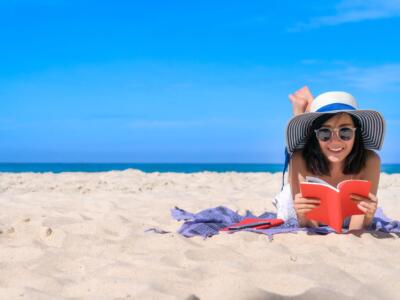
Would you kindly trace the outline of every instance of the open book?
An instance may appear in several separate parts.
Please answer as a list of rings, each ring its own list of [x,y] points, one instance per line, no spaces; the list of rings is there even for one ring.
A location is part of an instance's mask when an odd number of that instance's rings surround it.
[[[337,188],[318,178],[310,177],[306,177],[307,182],[301,182],[300,187],[301,193],[303,197],[320,199],[321,204],[305,215],[308,219],[317,221],[330,226],[338,233],[342,233],[342,226],[344,218],[354,215],[363,215],[364,213],[358,208],[356,203],[350,198],[351,193],[363,196],[368,196],[372,184],[368,181],[362,180],[346,180],[339,183]]]

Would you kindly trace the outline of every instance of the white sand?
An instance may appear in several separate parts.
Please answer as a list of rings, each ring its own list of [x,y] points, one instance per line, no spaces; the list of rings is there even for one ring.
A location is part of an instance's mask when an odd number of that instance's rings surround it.
[[[271,200],[280,188],[280,174],[255,173],[198,173],[194,174],[158,173],[147,174],[130,170],[125,172],[42,174],[0,174],[0,299],[253,299],[285,299],[291,295],[301,299],[400,299],[400,272],[399,237],[382,234],[374,237],[371,233],[319,236],[312,236],[305,233],[276,235],[271,243],[265,235],[242,232],[231,235],[221,234],[206,240],[199,238],[184,238],[175,233],[163,235],[143,232],[146,228],[157,227],[174,232],[181,226],[170,217],[170,209],[176,205],[193,213],[206,208],[224,205],[240,212],[250,209],[256,214],[273,210]],[[389,217],[400,219],[400,175],[382,175],[379,194],[380,204]]]

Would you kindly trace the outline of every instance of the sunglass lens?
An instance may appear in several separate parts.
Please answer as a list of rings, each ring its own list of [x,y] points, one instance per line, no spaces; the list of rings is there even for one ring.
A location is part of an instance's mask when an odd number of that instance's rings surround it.
[[[353,129],[349,128],[341,128],[339,131],[339,136],[342,140],[347,141],[351,140],[353,137],[354,132]]]
[[[325,142],[327,141],[331,138],[332,132],[330,129],[324,128],[323,129],[319,129],[317,132],[317,138],[321,141]]]

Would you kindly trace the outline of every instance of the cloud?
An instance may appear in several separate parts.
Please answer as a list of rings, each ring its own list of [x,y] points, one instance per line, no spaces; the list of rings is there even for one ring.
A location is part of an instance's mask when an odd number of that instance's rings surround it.
[[[322,78],[340,80],[351,86],[359,89],[371,91],[392,90],[400,90],[400,64],[385,64],[387,65],[382,65],[370,67],[359,67],[349,66],[339,70],[327,71],[320,74]]]
[[[352,23],[370,20],[374,20],[386,18],[390,18],[400,16],[400,0],[343,0],[336,6],[334,14],[330,15],[317,17],[313,18],[307,22],[299,23],[287,30],[293,32],[316,28],[324,26],[334,26],[348,23]]]
[[[250,122],[239,118],[213,118],[192,120],[188,119],[165,120],[159,119],[160,120],[154,119],[139,119],[130,121],[124,123],[127,128],[134,129],[176,129],[199,128],[208,128],[212,130],[219,128],[227,128],[234,129],[232,128],[247,129],[251,129],[256,128],[267,127],[273,125],[280,124],[281,120],[276,118],[271,117],[267,120],[254,119]]]
[[[395,126],[395,127],[399,126],[400,128],[400,120],[398,119],[385,119],[386,123],[389,125]]]
[[[306,65],[314,65],[318,64],[323,63],[323,61],[316,59],[304,59],[300,61],[301,64]]]
[[[166,128],[186,128],[193,127],[228,126],[234,126],[241,122],[238,120],[216,119],[189,120],[183,120],[176,119],[178,120],[134,120],[127,123],[127,126],[132,129],[145,128],[149,129]]]
[[[136,120],[128,123],[128,127],[133,128],[175,128],[199,126],[206,124],[207,123],[203,121],[181,120]]]

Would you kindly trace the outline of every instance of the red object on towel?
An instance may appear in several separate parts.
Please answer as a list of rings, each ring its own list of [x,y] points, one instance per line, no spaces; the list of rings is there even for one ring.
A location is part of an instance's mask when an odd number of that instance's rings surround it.
[[[220,229],[220,231],[234,231],[244,229],[266,229],[274,226],[278,226],[284,223],[285,222],[281,219],[272,219],[252,218],[246,218],[241,221],[224,228]]]

